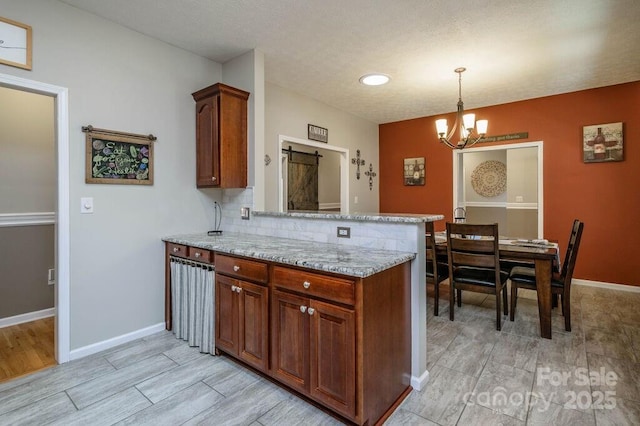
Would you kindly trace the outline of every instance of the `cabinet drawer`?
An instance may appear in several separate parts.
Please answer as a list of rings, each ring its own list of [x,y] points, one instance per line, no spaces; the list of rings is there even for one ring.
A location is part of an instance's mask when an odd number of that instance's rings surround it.
[[[278,287],[291,290],[305,295],[314,296],[346,304],[353,305],[355,302],[355,286],[354,281],[286,268],[274,266],[273,284]]]
[[[215,263],[216,273],[219,273],[239,278],[262,283],[268,283],[268,267],[266,263],[244,259],[218,254],[215,255]]]
[[[172,243],[167,243],[168,251],[169,254],[174,256],[181,257],[188,257],[188,247],[184,245]]]
[[[212,263],[211,253],[209,250],[188,246],[188,257],[194,260],[206,263]]]

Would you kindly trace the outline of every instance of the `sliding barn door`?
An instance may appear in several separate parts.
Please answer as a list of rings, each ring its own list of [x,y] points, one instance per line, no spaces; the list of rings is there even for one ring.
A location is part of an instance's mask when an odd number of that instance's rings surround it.
[[[315,154],[294,153],[289,154],[288,169],[288,210],[309,210],[316,211],[319,209],[318,198],[318,158]]]

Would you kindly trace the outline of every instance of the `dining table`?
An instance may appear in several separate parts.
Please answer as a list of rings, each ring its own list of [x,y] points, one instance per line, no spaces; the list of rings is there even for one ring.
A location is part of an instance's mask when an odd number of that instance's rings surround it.
[[[535,242],[540,240],[526,241],[504,237],[500,237],[499,244],[499,252],[500,260],[504,260],[532,262],[535,268],[536,284],[541,337],[549,339],[552,338],[551,316],[552,304],[551,279],[554,263],[559,264],[559,253],[557,243],[551,242]],[[436,254],[447,256],[447,245],[446,232],[436,232]]]

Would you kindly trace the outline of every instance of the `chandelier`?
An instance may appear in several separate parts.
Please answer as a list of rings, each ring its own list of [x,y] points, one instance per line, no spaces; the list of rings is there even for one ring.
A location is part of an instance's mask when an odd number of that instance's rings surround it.
[[[488,124],[488,120],[475,120],[475,113],[464,114],[464,108],[461,93],[461,75],[467,68],[461,67],[454,70],[459,76],[459,99],[457,105],[456,119],[451,131],[447,134],[448,128],[447,119],[440,119],[436,120],[436,127],[439,140],[446,145],[453,149],[463,149],[466,147],[471,147],[486,135]],[[451,142],[451,138],[455,135],[456,130],[459,130],[460,136],[460,140],[455,144]],[[474,135],[474,126],[476,129],[476,135]]]

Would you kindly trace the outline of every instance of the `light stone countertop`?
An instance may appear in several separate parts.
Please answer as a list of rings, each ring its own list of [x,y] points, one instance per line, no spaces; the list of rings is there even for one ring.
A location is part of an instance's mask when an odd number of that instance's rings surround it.
[[[225,233],[219,236],[209,236],[205,233],[176,235],[163,237],[163,241],[191,246],[223,253],[259,259],[289,265],[293,265],[320,271],[332,272],[349,276],[364,278],[408,261],[412,260],[416,257],[415,253],[366,248],[264,236],[251,234],[231,233]]]
[[[329,219],[351,221],[386,222],[391,223],[414,223],[431,222],[444,219],[444,215],[438,214],[413,214],[391,213],[360,213],[358,212],[350,213],[312,211],[273,212],[269,211],[255,211],[251,213],[256,216],[275,217],[288,217],[297,218],[320,219]]]

